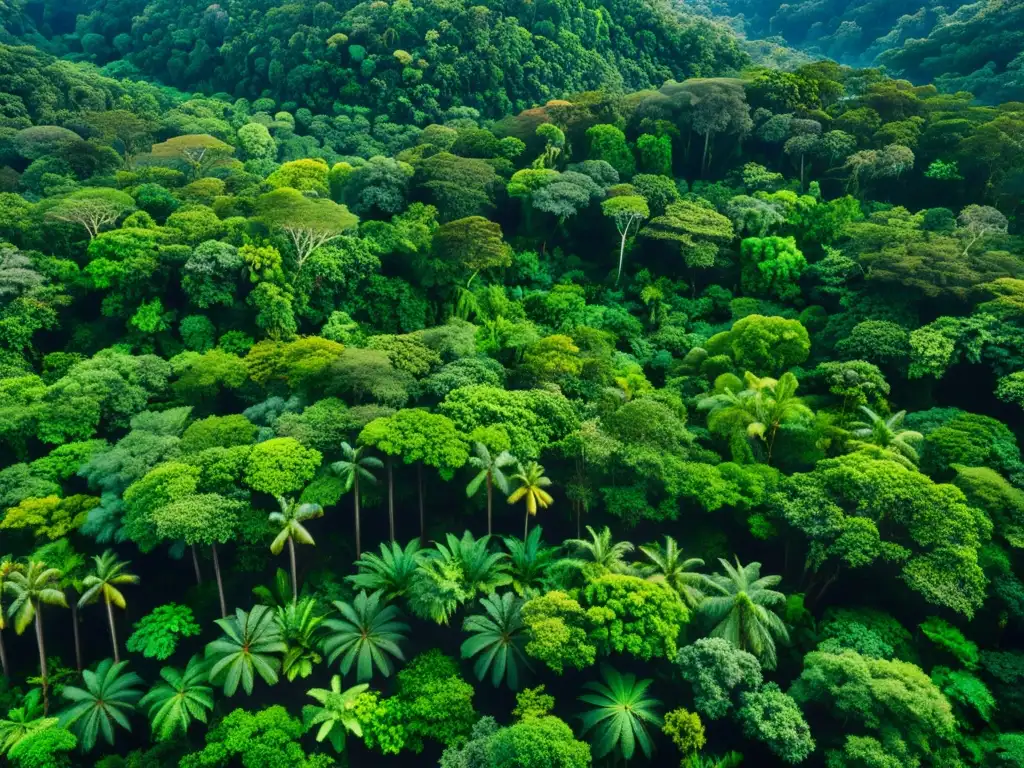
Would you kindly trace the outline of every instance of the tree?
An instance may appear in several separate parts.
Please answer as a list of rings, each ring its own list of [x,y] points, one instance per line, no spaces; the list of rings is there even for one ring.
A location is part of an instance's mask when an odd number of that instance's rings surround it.
[[[180,768],[228,768],[232,766],[266,766],[270,768],[328,768],[334,761],[326,755],[308,757],[299,742],[306,730],[301,721],[290,716],[284,707],[276,705],[255,712],[239,709],[233,710],[205,733],[206,746],[200,751],[185,755],[180,762]]]
[[[500,225],[480,216],[470,216],[445,223],[434,232],[433,247],[443,265],[443,271],[439,276],[444,283],[466,273],[474,275],[480,272],[511,266],[511,248],[504,242]]]
[[[101,732],[107,744],[114,746],[114,725],[131,730],[128,719],[135,711],[142,694],[138,687],[142,685],[141,677],[132,672],[124,673],[127,662],[114,662],[108,658],[98,664],[95,671],[87,670],[83,672],[84,688],[69,685],[65,686],[62,695],[72,703],[60,715],[61,725],[69,728],[78,738],[83,751],[92,751]]]
[[[127,650],[141,654],[145,657],[164,661],[173,655],[181,639],[199,635],[201,631],[195,620],[192,610],[188,606],[172,603],[158,606],[150,613],[134,624],[134,631],[126,643]]]
[[[663,721],[657,711],[661,702],[646,694],[652,680],[637,680],[633,673],[621,674],[607,665],[601,665],[602,682],[588,682],[583,686],[589,692],[580,696],[579,700],[592,706],[580,716],[583,734],[591,733],[594,757],[602,758],[614,751],[627,761],[633,758],[637,744],[646,758],[651,759],[654,749],[649,727],[663,727]]]
[[[66,538],[61,538],[41,547],[35,552],[34,557],[61,571],[60,585],[67,596],[71,590],[80,594],[83,590],[83,578],[85,574],[85,557],[74,550],[70,541]],[[83,669],[79,626],[78,605],[72,593],[68,604],[71,608],[72,632],[75,650],[76,667],[79,672]],[[3,576],[4,562],[0,560],[0,595],[3,590]],[[0,603],[0,623],[3,622],[3,607]],[[11,510],[8,510],[7,519],[11,517]]]
[[[530,669],[524,650],[527,639],[521,614],[523,600],[512,593],[507,592],[500,597],[493,593],[479,601],[486,613],[472,615],[466,618],[462,629],[471,635],[462,643],[461,652],[463,658],[477,657],[474,669],[477,679],[482,681],[489,672],[493,686],[499,687],[504,678],[511,690],[519,689],[520,665]]]
[[[626,142],[625,136],[621,130],[612,125],[605,124],[591,126],[586,132],[586,137],[588,141],[588,160],[603,160],[609,163],[618,173],[621,179],[626,180],[635,173],[635,163],[632,151]]]
[[[8,755],[12,764],[17,768],[68,768],[71,764],[69,756],[64,753],[70,753],[78,744],[77,738],[68,730],[58,727],[49,727],[33,730],[12,747]]]
[[[726,640],[718,637],[700,639],[681,649],[676,659],[676,664],[682,676],[692,687],[695,705],[700,713],[712,720],[720,719],[726,715],[743,692],[757,690],[762,684],[761,665],[753,655],[737,648]]]
[[[269,514],[269,523],[280,530],[269,547],[273,555],[280,554],[286,542],[288,546],[291,572],[293,600],[297,600],[297,571],[295,551],[295,542],[315,547],[315,542],[303,523],[323,516],[323,508],[320,504],[305,503],[301,504],[279,495],[277,499],[280,510]]]
[[[639,567],[643,576],[653,582],[666,584],[678,594],[690,609],[697,608],[704,597],[709,585],[709,579],[706,575],[694,572],[692,568],[704,566],[704,561],[699,558],[684,558],[681,550],[673,537],[666,535],[664,548],[660,544],[642,545],[638,549],[652,564]]]
[[[223,685],[225,695],[233,696],[240,683],[247,694],[252,694],[256,674],[270,685],[277,683],[281,662],[274,654],[284,653],[287,649],[273,611],[268,606],[256,605],[249,613],[237,608],[234,616],[215,621],[224,633],[223,637],[206,645],[205,657],[209,667],[209,681],[216,685]]]
[[[301,600],[294,599],[276,607],[276,621],[280,629],[286,649],[282,662],[282,672],[289,681],[294,681],[297,676],[305,678],[311,675],[314,665],[323,660],[320,653],[322,636],[321,627],[324,617],[320,615],[317,601],[311,597],[306,597]]]
[[[664,720],[663,732],[670,737],[684,757],[682,765],[689,766],[689,758],[694,756],[704,747],[706,740],[704,727],[698,715],[680,707],[666,713]]]
[[[716,211],[713,206],[696,201],[683,200],[667,205],[663,214],[652,218],[641,232],[641,236],[677,244],[687,267],[707,269],[713,266],[720,247],[734,240],[734,229],[730,219]]]
[[[491,552],[490,547],[491,536],[486,536],[476,539],[467,529],[461,538],[450,533],[446,534],[444,542],[437,542],[433,548],[426,550],[410,587],[409,600],[412,611],[422,618],[428,618],[438,623],[446,623],[458,607],[480,594],[486,595],[511,582],[507,555],[503,552]]]
[[[312,253],[322,246],[342,236],[344,232],[358,224],[358,217],[350,213],[346,207],[325,198],[310,198],[290,187],[281,187],[261,196],[258,201],[258,212],[266,223],[282,230],[291,242],[295,253],[297,269],[299,273]]]
[[[153,511],[152,520],[159,536],[174,541],[183,541],[190,546],[202,544],[210,547],[218,589],[222,618],[227,616],[226,603],[217,547],[229,541],[235,533],[243,507],[242,503],[214,493],[204,494],[193,494],[183,497]]]
[[[466,495],[471,498],[476,495],[482,484],[486,484],[487,494],[487,511],[488,535],[492,535],[492,503],[493,489],[496,485],[499,491],[507,496],[510,492],[509,482],[503,470],[516,463],[516,459],[507,451],[502,451],[493,457],[486,445],[478,441],[473,441],[473,456],[468,457],[468,464],[478,472],[466,487]]]
[[[770,464],[778,431],[784,425],[790,426],[808,422],[814,415],[795,394],[798,383],[794,375],[788,372],[777,381],[768,377],[758,378],[748,371],[745,375],[746,387],[735,393],[732,388],[740,381],[734,376],[716,382],[716,390],[721,383],[722,391],[698,401],[698,409],[708,411],[708,427],[713,432],[729,438],[731,443],[738,434],[761,441],[766,448],[766,463]]]
[[[331,689],[312,688],[306,693],[318,702],[319,706],[310,705],[303,708],[303,716],[305,727],[310,730],[318,725],[316,740],[319,744],[328,738],[337,753],[344,752],[347,732],[351,732],[358,737],[362,737],[362,728],[355,711],[357,699],[370,687],[365,682],[341,691],[341,677],[335,674],[331,680]]]
[[[120,661],[113,610],[114,605],[123,610],[127,607],[119,586],[139,583],[139,576],[124,571],[130,563],[117,560],[116,554],[111,550],[107,550],[102,555],[93,557],[96,564],[94,571],[83,579],[84,590],[78,602],[80,608],[102,599],[107,609],[108,621],[114,653],[115,664]]]
[[[770,588],[782,581],[780,576],[760,576],[761,563],[753,562],[743,567],[737,558],[735,566],[720,558],[724,574],[713,574],[710,578],[717,594],[708,595],[701,606],[701,611],[713,625],[710,636],[723,638],[741,650],[747,651],[759,658],[766,669],[774,669],[777,662],[775,638],[788,642],[789,634],[784,623],[775,611],[787,602],[783,594]]]
[[[363,553],[357,561],[356,566],[359,572],[345,578],[356,586],[369,592],[382,591],[385,599],[392,599],[406,595],[423,556],[419,539],[413,539],[404,548],[396,542],[380,545],[380,556],[370,553]]]
[[[1006,234],[1008,226],[1008,220],[1001,212],[991,206],[969,205],[962,210],[957,220],[960,229],[965,232],[963,257],[967,257],[972,246],[984,238],[1000,234]]]
[[[10,678],[10,669],[3,637],[3,631],[6,627],[7,612],[3,606],[3,597],[5,592],[10,591],[7,585],[12,574],[16,571],[21,570],[22,566],[9,556],[10,555],[0,556],[0,674],[5,680]]]
[[[152,140],[152,135],[157,126],[150,118],[125,109],[116,109],[112,110],[92,112],[85,115],[85,119],[92,128],[96,129],[105,141],[119,143],[125,169],[132,170],[135,159]]]
[[[596,648],[588,636],[589,623],[585,612],[579,602],[566,593],[559,590],[552,590],[528,600],[522,608],[522,617],[528,633],[529,640],[524,650],[528,655],[541,661],[560,676],[566,665],[579,669],[583,669],[593,664],[596,658]]]
[[[601,203],[603,216],[612,219],[620,235],[620,250],[616,280],[617,285],[621,275],[626,244],[631,226],[635,233],[640,227],[641,222],[651,217],[647,201],[639,195],[622,195],[608,198]]]
[[[47,211],[47,216],[56,220],[79,224],[86,230],[90,241],[97,236],[103,228],[112,225],[125,214],[134,209],[135,201],[131,196],[118,190],[104,187],[90,187],[77,190],[58,200],[54,206]]]
[[[742,705],[737,714],[745,736],[766,743],[770,750],[786,763],[797,764],[805,761],[815,749],[815,743],[803,714],[796,702],[773,683],[768,683],[758,690],[741,694]]]
[[[554,501],[551,496],[544,488],[551,486],[551,480],[544,475],[544,468],[534,460],[524,466],[521,462],[517,464],[517,471],[509,478],[520,485],[508,496],[508,504],[514,504],[522,500],[526,507],[526,513],[524,527],[524,540],[528,534],[529,516],[536,516],[538,507],[545,509]]]
[[[509,563],[513,589],[522,597],[533,597],[542,592],[548,572],[558,561],[558,549],[544,545],[542,538],[542,527],[536,526],[523,541],[514,537],[504,537],[503,542],[509,552]]]
[[[741,283],[744,291],[751,294],[773,295],[783,301],[789,301],[800,297],[799,279],[808,266],[806,260],[792,237],[782,238],[773,236],[745,238],[741,244]]]
[[[355,538],[357,559],[361,558],[361,529],[360,508],[361,500],[360,481],[364,480],[375,486],[377,480],[371,470],[380,469],[383,465],[379,458],[363,455],[366,446],[354,448],[348,443],[343,441],[340,446],[342,459],[330,465],[330,470],[341,477],[344,491],[352,490],[354,499]],[[393,501],[389,491],[389,530],[392,543],[394,543],[395,535]]]
[[[68,606],[65,594],[58,586],[61,574],[57,569],[48,567],[45,563],[31,559],[23,569],[8,571],[3,587],[13,598],[7,614],[14,619],[15,632],[20,635],[34,620],[44,704],[44,715],[48,710],[48,673],[42,621],[42,605]]]
[[[322,454],[318,451],[307,448],[294,439],[285,437],[271,439],[257,444],[249,454],[245,468],[245,481],[253,489],[276,497],[291,492],[299,491],[312,479],[322,460]]]
[[[152,146],[151,153],[154,158],[183,162],[189,170],[189,177],[193,180],[203,177],[213,168],[224,163],[234,152],[234,148],[222,141],[208,134],[192,134],[177,136]]]
[[[184,671],[171,667],[163,667],[159,673],[163,681],[153,686],[139,701],[139,706],[146,709],[151,724],[153,738],[157,741],[167,741],[186,734],[190,725],[196,720],[206,725],[209,712],[213,709],[213,690],[208,684],[208,670],[205,662],[197,655],[190,658]]]
[[[904,457],[915,463],[919,460],[918,446],[924,439],[921,433],[901,427],[906,416],[906,410],[900,411],[885,419],[863,404],[859,409],[867,416],[867,421],[857,421],[850,424],[851,435],[860,441],[879,446]]]
[[[749,107],[745,101],[743,87],[737,82],[722,79],[717,81],[711,79],[681,84],[689,89],[693,98],[690,124],[693,131],[704,136],[703,154],[700,168],[702,176],[710,161],[711,137],[726,133],[734,134],[741,138],[749,132],[753,126],[749,113]]]
[[[794,365],[798,365],[806,360],[810,351],[810,339],[806,328],[797,320],[753,314],[742,318],[734,323],[731,330],[722,337],[723,345],[741,369],[759,374],[778,375]]]
[[[401,613],[397,607],[388,604],[381,590],[369,594],[363,589],[351,603],[339,601],[333,603],[341,618],[325,620],[324,625],[330,634],[324,639],[323,646],[330,664],[340,657],[340,669],[344,676],[356,665],[356,679],[361,682],[372,679],[375,667],[385,677],[390,676],[394,669],[392,658],[405,661],[401,646],[410,627],[401,620]]]
[[[589,580],[579,593],[580,605],[586,610],[591,626],[589,636],[601,654],[626,653],[647,661],[656,657],[674,659],[677,651],[676,642],[689,619],[689,613],[676,593],[667,585],[650,582],[630,575],[608,573]]]
[[[401,456],[406,464],[417,464],[417,486],[419,502],[421,540],[425,540],[425,497],[423,479],[423,465],[437,468],[443,479],[450,480],[456,471],[466,463],[469,451],[466,437],[447,416],[432,413],[419,409],[404,409],[391,416],[375,419],[364,427],[359,437],[360,442],[373,446],[389,456]],[[389,505],[391,504],[392,488],[389,478]]]

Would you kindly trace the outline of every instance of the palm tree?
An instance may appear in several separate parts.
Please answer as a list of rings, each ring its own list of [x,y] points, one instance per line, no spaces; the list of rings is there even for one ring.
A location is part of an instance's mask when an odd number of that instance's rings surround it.
[[[151,723],[153,739],[157,741],[169,741],[180,735],[185,735],[192,722],[196,720],[205,724],[209,713],[213,707],[213,689],[208,684],[208,672],[206,663],[197,655],[191,658],[183,672],[173,667],[164,667],[159,674],[163,680],[148,691],[139,702],[139,706],[145,708]]]
[[[785,595],[770,588],[780,583],[781,576],[760,576],[761,563],[755,562],[742,566],[737,557],[735,566],[720,558],[724,574],[711,574],[709,584],[720,594],[707,595],[701,606],[701,611],[714,625],[710,635],[725,639],[739,649],[749,652],[759,658],[766,669],[774,669],[777,663],[775,638],[788,642],[788,632],[782,619],[772,610],[785,604]]]
[[[558,548],[545,546],[542,540],[542,527],[536,526],[523,541],[514,537],[506,537],[502,539],[509,552],[509,563],[513,590],[522,597],[531,597],[543,591],[545,576],[557,557]]]
[[[72,590],[80,595],[83,590],[84,569],[86,560],[82,554],[76,552],[68,539],[60,539],[43,546],[36,550],[35,557],[50,564],[61,571],[60,586],[64,591],[66,596]],[[83,667],[80,638],[78,604],[72,594],[69,602],[72,620],[73,638],[77,671],[81,674]],[[0,625],[2,625],[2,616],[0,616]]]
[[[463,625],[463,630],[472,634],[461,645],[462,658],[467,659],[477,656],[474,670],[478,680],[482,680],[490,672],[492,684],[497,688],[505,678],[511,690],[519,689],[519,665],[530,668],[524,650],[528,639],[521,613],[524,600],[508,592],[500,597],[494,593],[480,600],[486,614],[475,614],[467,617]]]
[[[354,448],[347,442],[342,442],[341,447],[342,459],[330,465],[330,469],[342,478],[345,491],[352,490],[354,497],[354,508],[356,551],[357,560],[361,556],[360,481],[363,480],[374,485],[378,482],[371,469],[380,469],[383,465],[380,459],[372,456],[364,456],[365,446]],[[393,498],[389,493],[389,523],[390,541],[395,542],[395,528]]]
[[[380,590],[369,594],[362,590],[351,603],[337,601],[333,603],[342,618],[325,620],[324,625],[331,633],[324,641],[323,647],[328,656],[329,665],[341,656],[340,668],[343,675],[347,675],[355,663],[356,679],[361,682],[372,679],[374,666],[385,677],[390,676],[394,668],[392,658],[404,661],[401,645],[406,639],[405,634],[410,627],[400,620],[401,614],[398,608],[387,603]]]
[[[44,708],[44,715],[48,710],[48,677],[41,609],[42,605],[54,605],[67,608],[68,604],[63,591],[58,587],[61,576],[59,569],[49,567],[41,561],[33,560],[23,569],[9,571],[3,588],[14,598],[7,614],[14,619],[15,631],[20,635],[34,621],[39,656]]]
[[[328,739],[337,753],[344,752],[347,732],[352,732],[358,737],[362,736],[361,725],[354,712],[357,699],[370,687],[365,682],[341,691],[341,676],[333,675],[330,689],[311,689],[306,693],[316,700],[320,706],[309,706],[309,717],[305,718],[307,730],[319,725],[316,737],[318,743]]]
[[[697,408],[708,411],[708,427],[712,432],[734,439],[743,432],[750,439],[756,438],[765,444],[767,453],[766,463],[770,464],[774,444],[779,428],[784,424],[807,421],[813,418],[813,413],[795,394],[799,382],[792,373],[786,373],[778,380],[768,377],[758,378],[749,372],[745,372],[745,388],[741,389],[742,383],[734,376],[729,376],[732,380],[722,386],[722,390],[699,401]]]
[[[592,709],[580,715],[584,734],[593,731],[591,744],[595,758],[602,758],[614,751],[627,761],[633,757],[637,743],[646,758],[650,759],[655,750],[648,726],[662,727],[662,719],[656,711],[661,702],[645,694],[652,680],[637,680],[633,674],[621,675],[611,667],[601,665],[602,682],[589,682],[583,687],[591,692],[580,696],[579,700],[591,705]]]
[[[13,572],[21,569],[21,565],[16,562],[10,555],[6,555],[0,558],[0,673],[5,679],[9,678],[9,669],[7,656],[3,638],[3,631],[6,627],[6,614],[3,607],[3,595],[5,591],[5,585]]]
[[[276,555],[280,554],[287,542],[290,560],[293,600],[297,600],[297,571],[295,549],[295,541],[306,545],[315,546],[315,541],[304,525],[309,520],[322,517],[324,512],[321,505],[310,503],[298,504],[293,500],[278,496],[277,500],[281,511],[269,513],[269,522],[278,528],[279,532],[270,545],[271,552]]]
[[[529,517],[536,515],[538,507],[547,509],[553,502],[553,497],[544,489],[552,484],[550,479],[544,476],[544,467],[535,461],[531,461],[525,467],[521,462],[517,466],[517,471],[510,479],[520,484],[508,497],[508,503],[513,504],[525,499],[526,511],[524,530],[524,540],[528,534]]]
[[[359,573],[345,577],[357,587],[370,592],[383,590],[385,600],[405,596],[417,569],[424,556],[420,549],[421,545],[418,538],[412,540],[403,548],[398,543],[380,544],[380,557],[372,553],[363,553],[356,563]]]
[[[649,580],[666,584],[678,593],[689,608],[696,608],[704,598],[706,590],[709,586],[709,578],[704,574],[694,572],[693,568],[705,566],[701,558],[685,558],[675,539],[666,534],[664,547],[658,544],[640,546],[639,550],[652,563],[641,568],[644,576]]]
[[[96,671],[88,670],[83,671],[84,688],[69,685],[64,687],[62,695],[73,703],[60,714],[60,723],[74,732],[83,751],[92,751],[100,732],[109,746],[114,744],[114,725],[132,731],[127,718],[134,713],[142,694],[138,688],[143,682],[136,673],[123,673],[128,662],[113,662],[110,658],[98,663]]]
[[[628,541],[614,542],[610,528],[606,526],[599,532],[587,524],[586,529],[591,539],[571,539],[566,541],[565,545],[572,550],[575,559],[582,563],[585,569],[608,573],[623,574],[630,573],[633,569],[625,560],[625,556],[634,550],[634,545]]]
[[[920,458],[916,446],[924,439],[921,433],[913,430],[903,429],[902,425],[907,412],[902,410],[885,419],[866,406],[860,406],[860,410],[866,415],[867,421],[851,422],[851,435],[861,441],[878,446],[904,457],[916,464]]]
[[[509,482],[503,470],[517,463],[515,459],[508,451],[503,451],[496,456],[492,456],[486,445],[478,441],[473,446],[474,455],[468,459],[469,465],[478,471],[466,488],[467,497],[475,496],[482,484],[486,483],[487,497],[487,512],[488,534],[492,534],[492,505],[493,489],[495,485],[506,497],[509,493]]]
[[[234,616],[215,621],[225,633],[223,637],[208,644],[205,653],[206,660],[210,663],[209,680],[216,685],[223,685],[225,695],[233,696],[240,682],[247,695],[252,693],[256,673],[270,685],[277,683],[281,661],[273,655],[287,652],[273,609],[257,604],[249,613],[237,608]]]
[[[282,671],[290,682],[297,677],[307,678],[312,672],[313,666],[322,660],[320,653],[322,616],[317,615],[317,601],[310,597],[306,597],[301,601],[294,601],[282,606],[278,606],[276,618],[287,648],[282,663]]]
[[[106,606],[114,654],[114,663],[119,663],[119,652],[113,610],[114,605],[124,610],[127,602],[118,587],[128,584],[138,584],[139,576],[125,572],[128,562],[118,561],[113,550],[107,550],[102,555],[93,557],[96,564],[94,572],[86,576],[83,581],[84,590],[78,603],[79,607],[83,607],[102,598]]]

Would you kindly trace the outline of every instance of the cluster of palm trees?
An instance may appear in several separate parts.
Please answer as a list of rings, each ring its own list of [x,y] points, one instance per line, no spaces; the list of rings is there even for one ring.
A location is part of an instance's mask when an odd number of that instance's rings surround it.
[[[474,497],[482,487],[486,489],[487,503],[487,534],[493,534],[493,504],[495,487],[505,496],[509,504],[525,503],[524,538],[528,533],[530,516],[536,516],[539,509],[545,509],[553,503],[553,499],[546,489],[553,483],[545,474],[545,468],[536,461],[521,462],[506,450],[494,455],[482,442],[474,442],[472,454],[467,463],[475,472],[466,489],[467,497]],[[362,555],[361,538],[361,484],[377,485],[378,479],[374,472],[386,466],[380,459],[366,453],[366,446],[355,447],[344,441],[341,445],[342,458],[330,465],[330,470],[342,479],[344,493],[353,492],[356,557]],[[389,538],[392,543],[396,540],[395,531],[394,496],[391,480],[391,468],[389,463],[388,468],[389,487],[388,498]]]
[[[124,609],[127,604],[120,588],[126,585],[139,583],[138,577],[126,571],[129,564],[118,560],[111,550],[94,557],[94,568],[79,579],[75,572],[81,570],[83,558],[77,555],[67,557],[61,569],[41,559],[32,559],[23,565],[8,557],[0,559],[0,659],[3,665],[2,673],[7,677],[9,672],[2,632],[6,626],[2,598],[5,593],[12,598],[5,615],[12,619],[16,634],[22,634],[30,625],[34,625],[39,658],[44,713],[48,708],[48,673],[42,613],[41,609],[44,605],[79,608],[101,601],[105,604],[115,663],[119,662],[120,657],[113,607]],[[75,650],[78,669],[82,672],[77,613],[73,613]],[[77,601],[68,602],[67,589],[74,589],[81,593]],[[65,542],[65,554],[72,552]]]
[[[607,573],[631,575],[664,584],[707,623],[709,633],[757,656],[769,668],[776,664],[775,641],[788,639],[786,627],[776,612],[786,599],[774,589],[781,577],[760,575],[760,564],[721,561],[722,573],[702,574],[703,559],[686,556],[674,538],[639,547],[587,526],[588,537],[568,540],[560,547],[545,546],[539,526],[520,539],[506,536],[494,547],[494,536],[450,535],[426,548],[418,541],[380,544],[379,553],[363,552],[348,580],[358,591],[351,601],[334,601],[332,613],[324,616],[316,599],[299,595],[295,571],[294,543],[313,543],[303,523],[323,510],[281,499],[280,510],[270,517],[280,528],[271,548],[278,553],[289,547],[291,574],[279,570],[278,588],[255,590],[262,603],[215,621],[222,634],[182,668],[165,667],[155,685],[144,693],[141,680],[121,662],[113,609],[126,606],[122,588],[139,581],[110,550],[94,558],[91,570],[68,547],[60,568],[56,551],[48,563],[36,558],[22,565],[8,558],[0,559],[0,594],[12,598],[0,615],[11,620],[19,633],[35,625],[41,673],[41,695],[0,722],[0,744],[19,740],[34,729],[61,724],[73,731],[84,749],[90,750],[100,737],[112,745],[117,728],[128,728],[130,715],[144,709],[156,740],[172,739],[210,716],[215,686],[231,697],[240,689],[250,695],[259,679],[268,684],[309,677],[320,662],[339,666],[330,689],[313,688],[307,693],[319,703],[310,724],[319,739],[343,750],[346,733],[360,733],[353,702],[375,676],[390,677],[404,660],[411,630],[406,613],[445,625],[464,607],[462,657],[473,661],[476,678],[517,689],[532,668],[525,648],[529,638],[521,611],[528,600],[552,589],[567,589]],[[64,685],[63,696],[70,702],[57,719],[48,717],[47,672],[41,607],[45,605],[84,606],[99,602],[105,604],[114,657],[81,674],[81,685]],[[652,746],[648,728],[660,722],[657,702],[646,693],[650,683],[602,665],[600,682],[590,682],[580,700],[592,707],[582,715],[584,733],[590,734],[598,758],[614,750],[627,760],[636,748],[648,754]],[[526,470],[518,490],[538,487]],[[481,473],[493,471],[494,464],[478,453]],[[354,674],[356,686],[343,690],[341,682]],[[475,478],[477,489],[489,479],[486,474]],[[490,477],[495,488],[507,482]]]

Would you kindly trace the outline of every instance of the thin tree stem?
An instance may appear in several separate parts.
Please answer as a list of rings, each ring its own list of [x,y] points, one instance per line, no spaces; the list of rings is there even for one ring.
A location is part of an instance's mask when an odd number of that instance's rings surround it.
[[[389,521],[391,542],[394,543],[395,539],[395,525],[394,502],[393,477],[393,467],[392,458],[388,455],[387,462],[388,488],[388,499]]]
[[[70,604],[73,627],[73,636],[77,670],[80,674],[83,668],[80,642],[80,638],[77,603],[72,600]]]
[[[48,670],[47,666],[45,648],[43,628],[41,616],[41,605],[37,604],[35,614],[35,627],[39,657],[42,687],[44,712],[44,717],[48,712],[49,701],[48,696]]]
[[[425,511],[424,504],[423,481],[423,463],[419,462],[417,466],[418,482],[419,507],[420,525],[420,534],[421,544],[425,544],[426,540],[425,533]]]
[[[288,541],[291,572],[291,577],[293,592],[293,602],[297,601],[297,579],[296,556],[294,542],[293,538],[289,536]]]
[[[487,529],[488,535],[492,535],[492,482],[490,473],[486,474],[487,494]]]
[[[115,663],[119,663],[119,652],[113,611],[111,602],[109,600],[105,600],[109,626],[114,654],[114,659]]]
[[[358,474],[357,469],[353,487],[355,497],[354,504],[355,539],[356,547],[356,560],[361,556],[361,531],[360,498]]]
[[[3,639],[3,633],[0,629],[0,674],[5,679],[9,678],[7,654]]]
[[[190,545],[192,558],[197,584],[202,585],[202,577],[196,548],[194,544]]]
[[[214,568],[216,581],[217,581],[222,618],[227,618],[226,603],[221,572],[219,564],[219,560],[216,545],[211,543],[211,549]]]

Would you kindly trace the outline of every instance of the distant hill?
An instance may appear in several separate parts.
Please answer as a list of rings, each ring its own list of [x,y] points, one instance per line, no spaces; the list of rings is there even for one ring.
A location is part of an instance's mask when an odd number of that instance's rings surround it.
[[[106,66],[109,74],[141,74],[182,89],[221,92],[252,99],[268,97],[279,103],[327,112],[343,107],[365,106],[404,122],[424,122],[453,108],[470,107],[495,118],[575,92],[597,89],[627,91],[660,85],[666,80],[732,74],[750,62],[733,30],[693,12],[674,8],[661,0],[538,0],[502,0],[481,4],[450,0],[377,0],[355,4],[309,0],[282,4],[276,0],[241,0],[212,4],[207,0],[69,0],[65,2],[22,2],[6,24],[7,42],[25,41],[53,54]]]
[[[725,21],[747,37],[776,39],[812,55],[828,57],[853,66],[885,66],[891,75],[905,77],[919,84],[933,82],[945,91],[968,90],[989,103],[1024,99],[1024,2],[1020,0],[982,0],[975,2],[924,0],[696,0],[686,6]]]

